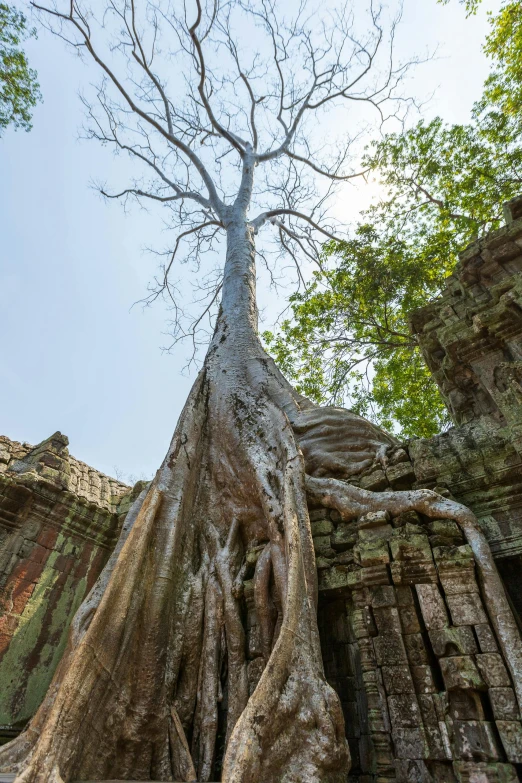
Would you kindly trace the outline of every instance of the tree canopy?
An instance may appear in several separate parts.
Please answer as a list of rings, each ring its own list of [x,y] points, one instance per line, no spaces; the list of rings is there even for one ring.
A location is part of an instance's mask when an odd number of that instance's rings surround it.
[[[451,125],[438,118],[399,133],[389,133],[367,149],[364,165],[384,185],[386,196],[363,214],[349,242],[329,242],[324,249],[322,269],[313,275],[311,283],[290,298],[290,316],[282,320],[276,333],[265,332],[265,340],[270,350],[302,392],[319,402],[346,402],[357,412],[406,437],[432,435],[449,424],[448,414],[408,327],[408,313],[435,297],[458,261],[458,254],[471,240],[501,225],[503,202],[519,194],[522,182],[521,109],[522,87],[522,24],[519,3],[506,3],[498,16],[491,18],[491,30],[484,48],[494,64],[480,100],[475,104],[469,124]]]
[[[16,128],[31,129],[32,110],[41,97],[36,71],[29,67],[27,57],[21,46],[22,42],[29,37],[37,35],[35,28],[28,28],[25,15],[16,9],[4,3],[0,3],[0,136],[7,126],[12,125]]]

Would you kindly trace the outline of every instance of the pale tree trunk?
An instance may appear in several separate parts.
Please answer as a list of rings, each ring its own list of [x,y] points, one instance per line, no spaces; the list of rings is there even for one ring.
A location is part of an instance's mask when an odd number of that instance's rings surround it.
[[[24,734],[0,750],[0,768],[18,771],[18,783],[55,783],[72,780],[215,780],[218,728],[224,715],[226,745],[220,779],[232,783],[344,783],[350,759],[338,697],[324,679],[317,624],[317,579],[306,492],[352,516],[371,508],[379,494],[358,495],[355,514],[352,497],[340,492],[349,485],[334,480],[355,474],[382,457],[394,440],[373,425],[343,409],[319,409],[295,393],[263,350],[257,335],[254,238],[243,209],[236,208],[227,227],[227,251],[221,308],[206,359],[181,415],[169,451],[148,492],[131,510],[115,553],[74,621],[67,649],[41,708]],[[254,544],[265,544],[254,574],[254,595],[266,665],[256,689],[249,698],[244,615],[241,587],[246,550]],[[439,497],[424,498],[423,514],[440,515]],[[420,499],[403,497],[401,508],[414,506]],[[269,607],[281,607],[277,621]]]

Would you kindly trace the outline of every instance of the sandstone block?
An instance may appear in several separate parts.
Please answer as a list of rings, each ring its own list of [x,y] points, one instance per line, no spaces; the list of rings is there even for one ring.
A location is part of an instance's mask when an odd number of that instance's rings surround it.
[[[492,653],[487,654],[480,654],[476,656],[476,662],[484,680],[489,688],[504,687],[511,687],[511,681],[500,654]]]
[[[455,752],[458,758],[468,761],[493,761],[500,760],[501,756],[501,752],[497,744],[493,727],[491,723],[484,721],[454,721],[453,726],[454,734]]]
[[[360,478],[360,488],[373,491],[379,491],[387,488],[389,484],[385,474],[382,470],[377,470],[367,475]]]
[[[394,585],[400,585],[437,584],[438,580],[437,571],[434,562],[420,561],[415,562],[393,562],[390,567]]]
[[[376,666],[376,652],[373,643],[375,639],[367,638],[358,640],[358,647],[360,658],[360,666],[363,673],[374,670]]]
[[[309,512],[309,516],[311,523],[321,520],[330,520],[330,513],[329,509],[322,507],[322,508],[311,510]]]
[[[330,519],[321,519],[311,522],[312,535],[315,539],[316,536],[329,536],[333,532],[334,528],[332,523]]]
[[[480,649],[482,653],[488,653],[497,652],[498,649],[493,631],[489,625],[490,624],[481,624],[475,626],[475,630],[479,644]]]
[[[387,542],[382,540],[374,541],[363,541],[359,540],[357,547],[359,554],[360,562],[363,567],[368,567],[377,566],[389,563],[390,557]]]
[[[447,763],[434,762],[430,764],[431,780],[440,783],[456,783],[456,778],[451,764]]]
[[[383,666],[382,671],[384,686],[387,694],[399,694],[414,693],[415,691],[412,675],[410,672],[410,667],[406,665],[401,665],[397,666]]]
[[[517,720],[519,717],[519,712],[515,694],[512,688],[504,687],[499,688],[489,688],[488,694],[492,707],[494,716],[497,721],[502,720],[506,721]]]
[[[398,528],[403,526],[407,524],[411,524],[420,526],[421,522],[421,517],[417,512],[413,511],[407,511],[393,518],[392,521],[393,526]]]
[[[353,547],[357,541],[357,536],[355,528],[353,525],[346,523],[340,523],[332,534],[330,541],[332,546],[336,551],[341,552]]]
[[[477,668],[473,659],[469,656],[454,656],[456,657],[441,658],[439,661],[445,685],[448,691],[458,689],[483,689],[485,684]]]
[[[425,726],[433,726],[438,727],[438,718],[432,694],[419,694],[417,697],[422,716],[422,719]]]
[[[500,735],[502,743],[504,747],[508,761],[515,763],[522,763],[522,725],[519,720],[513,721],[496,720],[496,725]]]
[[[418,584],[416,589],[424,621],[428,631],[445,628],[449,625],[448,617],[445,605],[439,589],[437,585],[429,584]]]
[[[386,476],[392,487],[397,490],[405,490],[410,489],[412,484],[416,479],[414,470],[412,465],[408,460],[394,465],[389,465],[386,469]]]
[[[381,666],[390,666],[405,665],[408,661],[402,636],[398,634],[390,634],[385,636],[379,636],[373,639],[374,648],[377,662]]]
[[[399,609],[399,613],[402,629],[404,634],[420,633],[421,627],[415,605],[401,607]]]
[[[469,625],[484,624],[488,622],[487,616],[483,607],[481,599],[478,593],[464,593],[456,595],[447,595],[446,599],[448,604],[454,625]]]
[[[387,510],[381,511],[369,512],[361,516],[358,520],[358,529],[364,529],[373,528],[383,526],[388,524],[390,520],[390,515]]]
[[[377,630],[375,626],[371,612],[368,608],[354,610],[351,616],[351,624],[355,638],[358,639],[377,635]]]
[[[482,721],[486,719],[480,695],[478,692],[471,690],[456,690],[449,692],[448,705],[448,712],[453,720],[469,721],[470,720]]]
[[[380,585],[370,588],[371,604],[374,609],[385,607],[390,607],[395,606],[397,602],[394,588],[390,585]]]
[[[511,764],[499,763],[475,762],[467,762],[458,760],[454,764],[454,769],[457,776],[458,783],[518,783],[518,777],[515,769]]]
[[[391,723],[393,728],[403,728],[421,726],[422,722],[421,714],[415,693],[406,693],[404,694],[397,694],[388,696],[388,707]]]
[[[386,585],[390,583],[390,580],[387,565],[383,563],[382,564],[363,568],[361,571],[361,580],[364,585],[369,586]]]
[[[330,535],[321,535],[319,536],[314,536],[313,541],[314,548],[315,552],[322,555],[327,557],[330,552],[332,553],[332,557],[335,556],[335,551],[332,550],[330,544]]]
[[[431,777],[424,761],[420,760],[401,759],[397,759],[395,763],[396,771],[396,777],[397,783],[431,783],[432,778]]]
[[[398,609],[394,607],[383,607],[379,608],[374,608],[373,613],[379,634],[395,633],[400,635],[402,632]]]
[[[449,748],[449,743],[441,733],[439,726],[425,726],[424,728],[428,744],[429,752],[429,759],[441,761],[451,758],[451,751],[448,752]],[[443,724],[444,729],[446,729],[445,724]]]
[[[423,759],[429,757],[429,749],[425,733],[421,726],[413,728],[398,728],[393,730],[392,733],[395,749],[396,758],[401,759]]]
[[[437,657],[444,657],[454,655],[471,655],[478,652],[472,628],[468,625],[428,631],[433,650]]]
[[[393,559],[399,561],[423,561],[432,562],[432,556],[431,549],[428,538],[424,533],[410,530],[410,525],[407,524],[402,527],[394,530],[394,533],[390,541],[390,547]]]
[[[414,600],[411,586],[404,586],[400,586],[395,588],[397,598],[397,602],[400,607],[409,606],[414,606]]]
[[[408,660],[412,666],[417,666],[429,664],[429,658],[422,635],[423,634],[417,633],[415,634],[411,634],[404,636],[404,643],[406,648]]]
[[[412,678],[414,682],[415,690],[418,694],[431,694],[437,692],[437,690],[430,665],[417,665],[411,667]]]

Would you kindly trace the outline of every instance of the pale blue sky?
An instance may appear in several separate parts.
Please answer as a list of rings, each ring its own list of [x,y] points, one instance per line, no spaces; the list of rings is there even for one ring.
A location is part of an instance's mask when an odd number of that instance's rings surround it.
[[[125,162],[115,160],[95,143],[77,140],[84,113],[77,92],[97,75],[70,54],[59,40],[42,31],[38,40],[27,44],[32,66],[38,70],[44,102],[34,113],[34,128],[29,134],[8,130],[0,141],[0,299],[2,350],[0,356],[0,433],[17,440],[37,443],[58,429],[69,436],[71,452],[78,458],[112,475],[117,471],[137,477],[152,476],[166,450],[178,416],[196,373],[181,375],[188,348],[181,346],[169,355],[161,352],[168,315],[161,305],[144,310],[132,304],[145,295],[147,283],[155,271],[155,259],[142,252],[145,246],[164,244],[159,219],[134,210],[128,217],[116,203],[106,204],[90,186],[91,180],[108,180],[133,169]],[[432,0],[407,0],[398,45],[405,54],[439,46],[438,59],[419,68],[409,90],[421,99],[437,91],[425,111],[427,118],[439,114],[451,122],[467,121],[472,102],[479,96],[488,65],[480,49],[487,30],[486,11],[498,8],[500,0],[485,0],[478,17],[466,20],[463,8],[456,1],[444,8]],[[356,219],[358,210],[373,191],[348,187],[341,201],[347,224]],[[262,285],[259,300],[267,307],[268,319],[285,305],[282,292],[277,303]]]

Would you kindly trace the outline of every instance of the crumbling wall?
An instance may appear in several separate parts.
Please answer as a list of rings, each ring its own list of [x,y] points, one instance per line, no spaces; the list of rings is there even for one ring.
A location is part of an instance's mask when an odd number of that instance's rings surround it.
[[[35,712],[44,696],[65,645],[68,626],[77,608],[94,583],[113,548],[121,522],[130,501],[130,489],[69,456],[66,438],[58,432],[37,447],[21,444],[0,436],[0,739],[6,739],[16,734]]]
[[[319,573],[320,600],[319,622],[326,676],[341,698],[352,759],[351,779],[364,783],[406,782],[477,783],[517,781],[517,765],[522,763],[522,726],[514,689],[483,602],[472,552],[454,521],[431,519],[412,511],[393,518],[386,512],[370,513],[350,523],[342,522],[337,512],[322,508],[310,509]],[[403,448],[391,457],[402,470],[374,470],[360,480],[362,485],[379,481],[377,491],[388,488],[387,472],[406,489],[416,478]],[[249,624],[255,628],[255,613]]]

